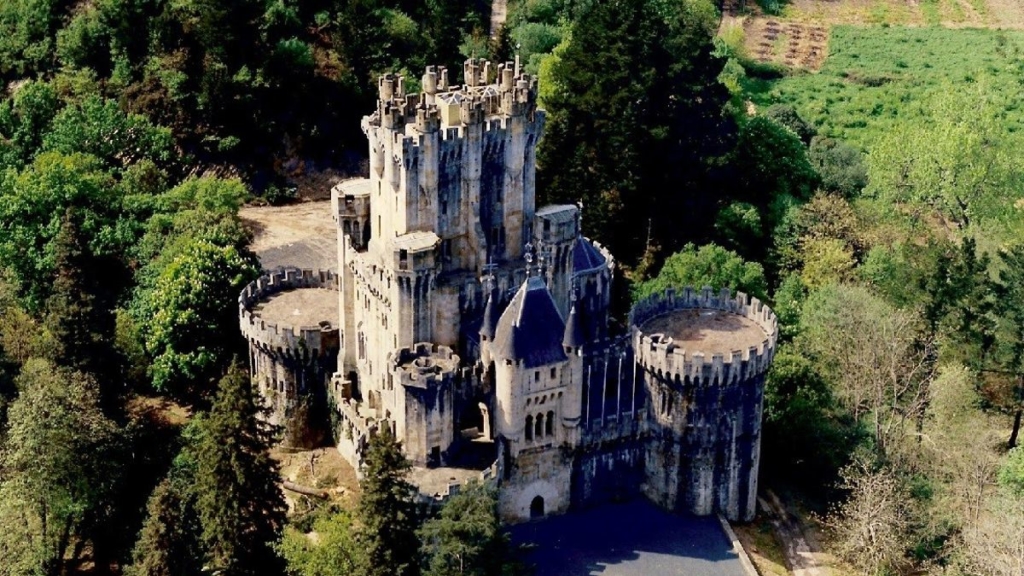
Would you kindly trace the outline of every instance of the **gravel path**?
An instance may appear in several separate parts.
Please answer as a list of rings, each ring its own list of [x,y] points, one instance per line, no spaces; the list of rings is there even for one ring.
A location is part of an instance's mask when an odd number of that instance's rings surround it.
[[[800,520],[789,514],[785,507],[774,492],[767,490],[767,499],[758,498],[761,508],[770,514],[770,520],[776,532],[783,544],[785,555],[793,576],[828,576],[826,569],[821,567],[815,555],[818,551],[813,549],[809,544]]]

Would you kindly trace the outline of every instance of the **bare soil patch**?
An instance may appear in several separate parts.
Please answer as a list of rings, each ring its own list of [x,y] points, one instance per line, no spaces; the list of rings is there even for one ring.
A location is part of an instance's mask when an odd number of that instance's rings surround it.
[[[240,212],[240,217],[253,232],[254,236],[251,248],[259,257],[264,269],[270,269],[282,266],[294,266],[302,268],[335,270],[337,263],[336,227],[332,219],[330,201],[309,201],[285,206],[246,206]]]
[[[134,396],[127,401],[126,411],[133,416],[145,418],[149,420],[166,426],[177,427],[185,425],[191,417],[192,411],[190,407],[179,404],[170,398],[159,396]]]
[[[793,69],[818,70],[827,56],[831,28],[836,25],[938,26],[950,28],[979,28],[1024,29],[1024,1],[1014,0],[791,0],[779,16],[766,15],[751,0],[742,5],[737,0],[726,0],[723,5],[722,29],[740,22],[744,31],[744,46],[748,57],[760,62],[782,65]]]
[[[779,64],[792,68],[800,68],[814,70],[820,68],[827,54],[828,40],[828,27],[818,24],[788,20],[772,17],[752,17],[744,22],[745,44],[748,55],[761,62]]]
[[[347,509],[354,509],[358,499],[359,488],[355,470],[340,454],[334,446],[310,450],[298,451],[275,448],[270,455],[281,464],[281,478],[297,484],[327,492],[331,501]],[[284,491],[290,510],[295,510],[297,501],[308,497],[289,491]]]

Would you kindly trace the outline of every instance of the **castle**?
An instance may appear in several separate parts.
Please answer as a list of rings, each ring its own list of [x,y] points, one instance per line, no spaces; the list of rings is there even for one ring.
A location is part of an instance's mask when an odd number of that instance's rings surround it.
[[[778,335],[775,315],[757,299],[709,289],[670,291],[634,305],[627,330],[610,330],[609,307],[615,262],[610,252],[581,234],[579,206],[535,206],[535,148],[544,128],[545,113],[536,106],[537,80],[521,72],[517,63],[497,64],[469,59],[464,65],[462,86],[450,84],[448,69],[428,67],[418,93],[408,93],[402,76],[380,78],[378,108],[361,122],[369,143],[369,177],[343,182],[332,190],[332,212],[337,225],[338,263],[336,271],[286,269],[269,272],[245,288],[239,299],[240,325],[249,345],[253,381],[273,409],[272,420],[285,426],[287,443],[319,442],[316,431],[328,427],[342,455],[358,469],[370,436],[385,425],[393,431],[416,468],[412,478],[423,494],[444,497],[469,477],[497,483],[501,518],[510,523],[602,502],[643,496],[670,510],[701,515],[720,513],[732,520],[751,520],[755,509],[764,380]]]

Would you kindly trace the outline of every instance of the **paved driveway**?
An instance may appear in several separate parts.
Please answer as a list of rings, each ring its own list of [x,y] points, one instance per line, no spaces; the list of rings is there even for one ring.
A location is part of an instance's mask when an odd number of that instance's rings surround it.
[[[741,564],[715,516],[700,518],[679,516],[668,513],[643,500],[623,504],[609,505],[513,527],[512,534],[514,542],[536,545],[525,560],[537,567],[536,576],[646,576],[669,575],[704,576],[746,576]]]

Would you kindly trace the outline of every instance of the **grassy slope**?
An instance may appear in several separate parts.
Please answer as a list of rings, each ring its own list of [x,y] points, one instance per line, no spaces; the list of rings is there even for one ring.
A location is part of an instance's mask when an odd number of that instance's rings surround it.
[[[970,29],[837,26],[832,30],[828,58],[818,73],[798,73],[776,80],[748,80],[746,89],[759,107],[781,102],[795,105],[800,114],[817,126],[820,132],[846,140],[868,150],[877,136],[898,122],[922,117],[922,104],[927,96],[937,90],[951,89],[986,76],[993,90],[1019,90],[1020,70],[1013,63],[1024,47],[1024,32]],[[1013,102],[1007,112],[1006,125],[1009,132],[1024,134],[1024,115],[1018,102]]]

